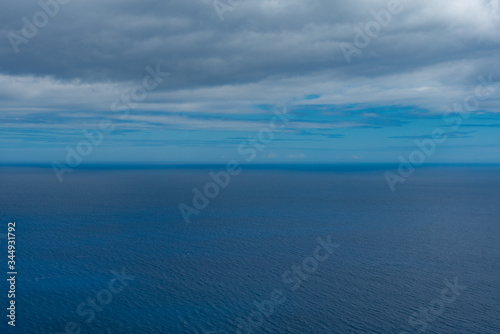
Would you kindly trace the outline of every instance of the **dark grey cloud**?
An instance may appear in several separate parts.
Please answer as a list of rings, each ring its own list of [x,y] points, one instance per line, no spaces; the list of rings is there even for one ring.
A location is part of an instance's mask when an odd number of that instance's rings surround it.
[[[462,73],[443,73],[439,79],[450,84],[472,84],[476,78],[476,73],[493,72],[496,77],[500,76],[497,58],[500,44],[498,30],[499,26],[485,1],[463,0],[451,4],[445,1],[403,2],[404,8],[364,51],[347,66],[339,45],[343,42],[352,42],[355,35],[354,28],[373,20],[369,12],[386,9],[388,1],[359,0],[341,3],[324,0],[243,1],[234,11],[225,14],[225,20],[221,23],[210,2],[170,0],[164,1],[72,1],[61,7],[58,14],[25,45],[21,45],[19,54],[14,53],[6,36],[22,26],[22,16],[29,18],[40,8],[35,2],[9,0],[0,5],[1,20],[0,73],[12,75],[52,76],[64,80],[80,79],[85,82],[132,81],[143,75],[145,65],[160,64],[173,75],[163,88],[176,88],[256,82],[274,77],[304,76],[329,71],[338,79],[357,77],[373,78],[407,72],[439,64],[445,67],[454,62],[463,63]]]
[[[23,124],[27,127],[90,126],[103,117],[117,117],[109,113],[112,102],[143,80],[146,66],[159,67],[170,74],[158,88],[150,93],[145,101],[138,103],[128,120],[117,123],[132,129],[163,127],[188,129],[259,130],[270,112],[258,105],[277,106],[287,101],[295,104],[294,111],[302,118],[291,123],[292,131],[302,130],[327,138],[340,138],[343,134],[327,132],[333,129],[403,127],[412,118],[437,118],[452,105],[473,94],[480,75],[499,81],[500,21],[497,9],[498,0],[458,0],[451,3],[444,0],[402,1],[403,10],[393,18],[348,65],[340,48],[341,43],[354,43],[356,27],[363,29],[373,18],[371,13],[387,9],[388,0],[359,0],[338,2],[329,0],[241,0],[233,11],[225,13],[224,21],[220,20],[210,1],[196,0],[95,1],[71,0],[60,8],[27,44],[21,44],[15,53],[8,38],[23,27],[23,17],[33,21],[33,15],[41,10],[39,2],[6,0],[0,4],[0,122],[4,128]],[[487,100],[481,102],[481,111],[500,112],[498,91]],[[236,115],[261,115],[240,119]],[[42,0],[51,4],[57,0]]]

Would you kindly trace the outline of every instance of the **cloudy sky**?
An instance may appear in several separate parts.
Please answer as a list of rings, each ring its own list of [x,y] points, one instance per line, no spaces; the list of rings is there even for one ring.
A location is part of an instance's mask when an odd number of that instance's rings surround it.
[[[273,141],[268,140],[253,162],[394,162],[418,148],[415,141],[430,140],[436,130],[448,138],[437,145],[427,162],[500,162],[500,84],[500,17],[499,0],[401,0],[400,4],[385,0],[231,0],[145,0],[141,1],[49,0],[5,0],[0,3],[0,162],[64,162],[68,148],[74,149],[91,134],[98,140],[103,120],[113,125],[112,130],[102,134],[102,141],[84,158],[84,162],[224,162],[230,159],[245,160],[238,147],[259,144],[254,138],[267,132],[275,113],[286,111],[287,126],[272,133]]]

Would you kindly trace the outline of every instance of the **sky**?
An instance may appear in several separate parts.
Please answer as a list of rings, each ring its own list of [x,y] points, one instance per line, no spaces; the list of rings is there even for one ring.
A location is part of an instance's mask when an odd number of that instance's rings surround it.
[[[269,163],[399,162],[426,143],[425,163],[500,163],[500,0],[383,0],[302,0],[184,0],[146,1],[44,0],[39,1],[5,0],[0,3],[0,163],[67,163],[69,154],[79,154],[78,163],[121,162],[166,163],[224,163],[232,159],[243,162]]]

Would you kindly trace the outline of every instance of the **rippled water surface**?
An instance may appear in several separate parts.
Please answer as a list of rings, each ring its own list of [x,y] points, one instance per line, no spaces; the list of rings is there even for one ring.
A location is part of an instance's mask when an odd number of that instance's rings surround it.
[[[0,171],[0,216],[2,233],[7,233],[7,221],[16,220],[17,256],[17,316],[15,329],[8,328],[3,314],[0,332],[25,333],[296,333],[500,333],[500,167],[436,167],[422,168],[391,192],[383,176],[384,168],[269,168],[245,169],[198,214],[191,217],[191,224],[185,224],[178,208],[179,203],[191,204],[194,186],[201,189],[210,178],[207,173],[218,168],[122,169],[91,169],[74,171],[60,184],[50,169],[2,167]],[[330,253],[324,248],[318,253],[318,238],[339,244]],[[7,263],[6,239],[2,238],[3,259],[5,276]],[[5,280],[2,286],[2,310],[7,307]]]

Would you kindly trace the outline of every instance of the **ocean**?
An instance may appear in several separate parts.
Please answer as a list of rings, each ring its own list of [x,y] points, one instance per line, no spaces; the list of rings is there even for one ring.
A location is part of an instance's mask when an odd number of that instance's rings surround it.
[[[199,200],[197,209],[192,200],[212,179],[209,173],[224,170],[225,166],[108,166],[77,169],[59,182],[51,168],[6,166],[0,168],[0,238],[3,275],[7,279],[7,230],[9,222],[15,222],[16,258],[16,310],[15,327],[8,325],[9,285],[4,278],[1,286],[1,333],[189,333],[194,334],[273,333],[310,334],[333,333],[500,333],[500,166],[431,166],[419,168],[392,192],[384,176],[387,166],[379,165],[283,166],[246,166],[212,197]],[[188,224],[179,209],[181,203],[192,209]]]

